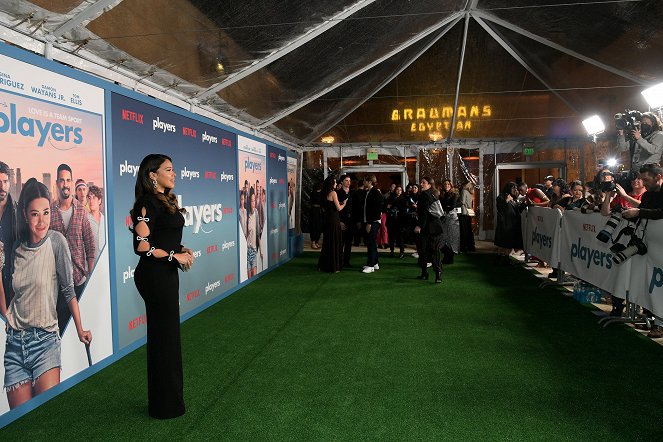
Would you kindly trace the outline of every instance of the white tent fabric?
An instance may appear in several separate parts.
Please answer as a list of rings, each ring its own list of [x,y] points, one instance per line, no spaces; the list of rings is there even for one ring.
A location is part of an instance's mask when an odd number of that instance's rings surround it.
[[[244,125],[293,144],[305,145],[331,134],[337,142],[407,142],[441,139],[582,136],[581,119],[596,112],[608,119],[625,107],[646,109],[640,90],[661,80],[663,3],[657,0],[396,0],[306,1],[249,0],[234,2],[199,0],[0,0],[0,38],[15,43],[23,35],[23,47],[50,55],[56,50],[70,55],[67,62],[115,81],[114,75],[121,75],[127,88],[151,87],[168,99]]]

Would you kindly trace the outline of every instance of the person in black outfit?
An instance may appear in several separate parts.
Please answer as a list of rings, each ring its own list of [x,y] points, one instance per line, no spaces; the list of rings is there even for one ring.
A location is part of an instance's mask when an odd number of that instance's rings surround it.
[[[367,265],[363,268],[362,272],[369,273],[379,269],[377,245],[377,236],[380,228],[383,199],[382,195],[376,186],[377,182],[375,174],[365,178],[365,188],[367,189],[364,207],[363,220],[368,237],[367,248]]]
[[[423,177],[420,182],[420,193],[417,206],[418,217],[417,218],[417,225],[414,231],[420,237],[419,241],[420,247],[418,262],[421,269],[421,274],[417,279],[428,280],[427,262],[431,262],[435,273],[435,283],[441,283],[441,274],[442,270],[440,256],[442,233],[443,228],[441,219],[434,216],[430,213],[430,207],[439,197],[435,185],[434,180],[429,177]]]
[[[134,252],[141,257],[133,275],[136,286],[145,303],[147,319],[148,411],[150,416],[160,419],[174,418],[185,413],[183,393],[183,375],[180,338],[179,289],[178,269],[188,270],[193,263],[193,252],[181,245],[182,231],[185,221],[183,216],[184,210],[178,207],[176,197],[171,191],[175,184],[175,174],[171,159],[163,154],[150,154],[145,157],[140,164],[135,187],[135,201],[131,215],[133,223],[133,240]]]
[[[407,201],[405,197],[401,186],[396,186],[394,190],[389,196],[386,202],[388,235],[390,251],[390,256],[394,257],[394,247],[396,243],[400,249],[399,258],[404,258],[404,245],[403,241],[404,229],[408,221],[407,212]]]
[[[342,254],[343,248],[343,244],[341,224],[339,213],[346,205],[347,199],[342,203],[339,202],[336,190],[336,181],[334,177],[330,175],[324,182],[323,187],[323,192],[325,196],[323,203],[324,212],[323,231],[323,240],[322,249],[319,257],[318,266],[321,271],[332,273],[339,272],[342,267],[343,258]]]
[[[460,252],[463,253],[476,251],[475,247],[474,234],[472,228],[472,218],[474,214],[473,202],[474,184],[468,181],[461,188],[461,214],[458,215],[459,220],[460,238]]]
[[[633,218],[658,220],[663,218],[663,168],[657,164],[653,163],[646,163],[640,169],[641,178],[647,191],[642,196],[640,204],[637,208],[631,208],[627,209],[622,212],[622,217],[628,219],[633,219]],[[659,326],[654,326],[647,336],[651,338],[663,338],[663,327]],[[644,312],[653,318],[652,312]]]
[[[322,210],[323,198],[322,187],[320,183],[317,183],[314,190],[311,194],[310,201],[309,224],[311,244],[311,248],[319,250],[320,246],[318,243],[320,239],[322,226],[322,217],[323,215]]]
[[[495,232],[494,243],[499,249],[495,264],[502,264],[506,265],[510,264],[509,255],[512,249],[523,249],[523,243],[520,218],[520,207],[517,202],[517,198],[519,193],[515,182],[508,182],[504,187],[496,199],[497,221]]]
[[[412,256],[418,259],[420,247],[420,235],[413,233],[417,225],[417,206],[420,193],[418,184],[413,184],[407,198],[408,222],[406,237],[409,237],[415,245],[416,251]]]
[[[366,197],[366,190],[362,181],[352,195],[353,202],[352,209],[352,217],[354,224],[354,231],[353,240],[355,248],[359,245],[362,240],[364,244],[367,244],[367,237],[365,229],[362,228],[365,201]]]
[[[442,220],[443,227],[442,240],[442,247],[443,257],[442,264],[453,264],[454,260],[454,255],[459,252],[460,246],[460,231],[458,213],[461,209],[461,203],[460,196],[450,180],[446,179],[442,181],[442,186],[440,197],[440,201],[445,214]]]
[[[353,198],[350,190],[351,178],[347,175],[342,175],[339,180],[341,187],[336,190],[338,202],[345,205],[339,214],[342,233],[343,251],[343,267],[348,268],[353,267],[350,263],[351,251],[355,227],[355,222],[353,219]]]

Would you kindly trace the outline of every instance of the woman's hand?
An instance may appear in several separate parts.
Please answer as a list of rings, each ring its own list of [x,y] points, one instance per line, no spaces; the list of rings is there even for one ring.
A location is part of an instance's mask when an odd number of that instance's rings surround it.
[[[92,335],[90,331],[88,330],[82,330],[78,332],[79,341],[85,344],[90,344],[92,340]]]
[[[193,253],[185,252],[181,252],[183,253],[178,253],[174,254],[175,258],[185,271],[186,270],[187,270],[192,266],[193,262]]]
[[[626,192],[623,187],[619,184],[615,184],[615,187],[617,192],[620,196],[625,197],[627,196]]]

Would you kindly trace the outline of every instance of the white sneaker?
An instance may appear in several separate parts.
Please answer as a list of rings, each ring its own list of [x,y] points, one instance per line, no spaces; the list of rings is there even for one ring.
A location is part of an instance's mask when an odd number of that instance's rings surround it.
[[[373,266],[374,270],[378,270],[380,269],[379,264],[376,264]]]
[[[413,258],[419,258],[419,254],[416,252],[411,255]]]
[[[430,262],[429,261],[426,265],[427,269],[428,268],[432,267],[432,263]]]
[[[364,266],[363,270],[361,271],[364,273],[371,273],[375,271],[374,267]]]

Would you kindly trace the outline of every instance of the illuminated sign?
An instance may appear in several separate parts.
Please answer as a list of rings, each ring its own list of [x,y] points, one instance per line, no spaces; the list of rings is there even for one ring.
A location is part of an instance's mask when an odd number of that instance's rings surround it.
[[[378,149],[376,148],[368,148],[367,151],[367,160],[378,160]]]
[[[391,112],[391,121],[396,122],[411,122],[410,128],[411,132],[428,132],[445,130],[449,132],[453,113],[453,106],[444,106],[440,107],[429,107],[393,109]],[[470,106],[459,106],[456,117],[456,131],[467,131],[472,129],[472,121],[481,118],[488,118],[492,117],[492,109],[490,105],[472,105]]]

